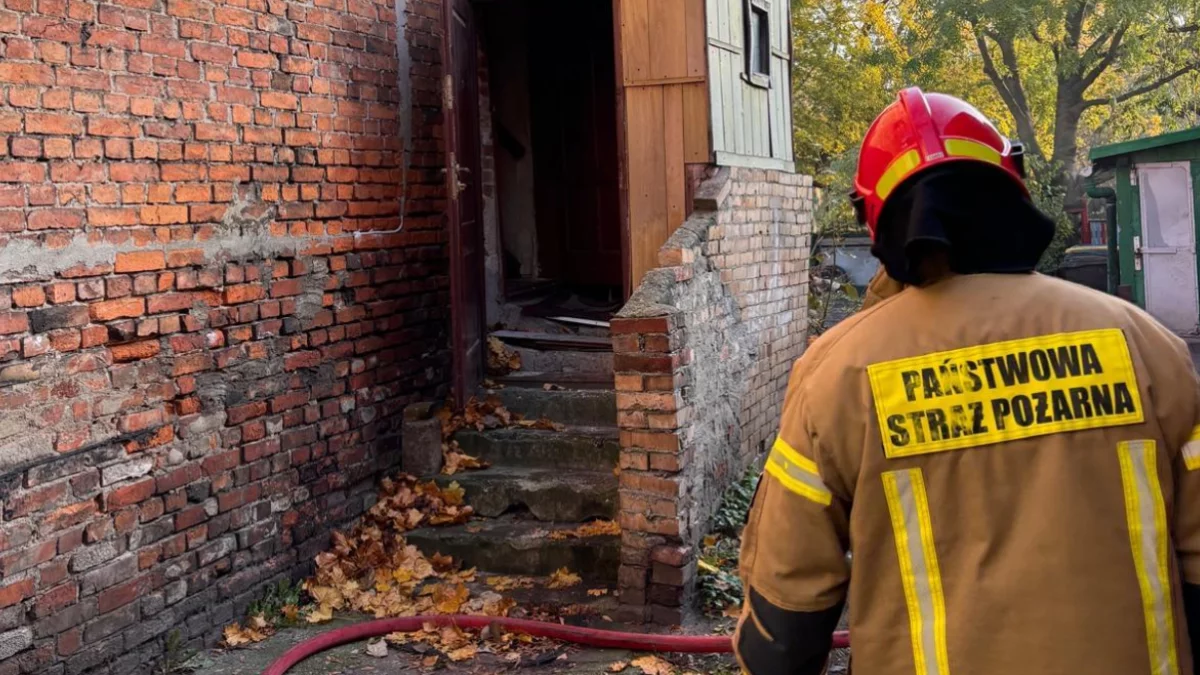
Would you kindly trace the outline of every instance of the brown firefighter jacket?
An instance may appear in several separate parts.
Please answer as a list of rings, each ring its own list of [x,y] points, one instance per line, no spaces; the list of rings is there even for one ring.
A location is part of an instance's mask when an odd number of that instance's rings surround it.
[[[744,536],[741,570],[747,587],[776,608],[799,614],[829,610],[848,600],[856,675],[1188,674],[1193,666],[1180,596],[1182,582],[1200,584],[1200,395],[1188,347],[1142,311],[1120,300],[1045,275],[979,275],[951,277],[924,288],[908,288],[845,321],[817,341],[792,370],[779,438],[771,451]],[[764,624],[747,603],[739,633]]]

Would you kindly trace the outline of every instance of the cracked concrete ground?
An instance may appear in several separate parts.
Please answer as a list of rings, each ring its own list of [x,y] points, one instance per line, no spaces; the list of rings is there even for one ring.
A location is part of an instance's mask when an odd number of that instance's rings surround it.
[[[314,656],[290,670],[288,675],[405,675],[435,672],[451,675],[496,673],[509,671],[539,675],[599,675],[607,673],[610,665],[619,662],[629,662],[639,655],[629,651],[576,648],[571,646],[548,647],[550,655],[562,651],[561,657],[545,665],[514,668],[498,655],[481,653],[471,660],[452,665],[442,659],[438,667],[432,670],[421,667],[421,656],[390,646],[388,656],[380,658],[368,656],[365,642],[342,646]],[[333,629],[370,619],[370,617],[341,615],[330,623],[282,630],[264,642],[236,650],[210,650],[192,657],[186,665],[202,675],[257,675],[294,645]],[[682,672],[688,671],[713,675],[733,675],[738,671],[731,656],[714,656],[664,655]],[[638,673],[638,668],[627,668],[624,672],[632,675]]]

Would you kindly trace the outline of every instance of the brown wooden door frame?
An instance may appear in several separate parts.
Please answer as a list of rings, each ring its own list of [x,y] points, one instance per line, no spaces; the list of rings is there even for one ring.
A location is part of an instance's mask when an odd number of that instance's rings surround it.
[[[629,199],[628,153],[626,123],[625,96],[625,82],[623,58],[622,15],[622,0],[613,0],[612,7],[613,11],[614,53],[616,100],[614,113],[617,118],[617,160],[619,211],[620,216],[622,272],[624,300],[628,300],[633,291]]]
[[[462,96],[456,78],[460,68],[474,63],[478,46],[470,0],[443,0],[443,24],[442,57],[444,66],[443,85],[443,126],[446,136],[446,158],[447,220],[449,235],[449,252],[451,313],[452,383],[455,401],[460,407],[464,406],[482,380],[485,321],[483,300],[482,199],[480,184],[477,70],[471,67],[465,91],[470,95]],[[462,10],[466,39],[461,50],[455,50],[456,10]]]

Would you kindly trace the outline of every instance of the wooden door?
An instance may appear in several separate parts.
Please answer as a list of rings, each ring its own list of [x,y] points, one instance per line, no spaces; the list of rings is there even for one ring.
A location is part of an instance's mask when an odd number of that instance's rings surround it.
[[[444,87],[446,130],[450,273],[453,383],[455,401],[461,406],[474,394],[482,379],[484,362],[483,245],[481,216],[480,153],[476,26],[470,0],[445,0],[443,7],[446,39],[443,46],[446,73]]]
[[[622,249],[618,181],[619,177],[617,135],[615,64],[611,3],[593,0],[536,0],[531,4],[530,58],[536,213],[542,275],[580,284],[618,286],[622,285]]]
[[[629,238],[630,288],[636,288],[647,271],[658,266],[658,250],[688,216],[687,165],[710,163],[709,121],[704,0],[617,0],[616,15],[620,51],[626,203]]]

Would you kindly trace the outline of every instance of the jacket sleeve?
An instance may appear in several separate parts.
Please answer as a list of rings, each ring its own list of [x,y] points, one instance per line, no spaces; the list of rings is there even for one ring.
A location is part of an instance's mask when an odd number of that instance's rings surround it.
[[[1156,416],[1167,446],[1165,450],[1171,459],[1174,488],[1172,535],[1182,583],[1181,594],[1193,659],[1193,674],[1200,675],[1200,636],[1200,380],[1197,376],[1189,349],[1184,342],[1160,327],[1155,326],[1161,333],[1154,342],[1159,346],[1151,352],[1147,350],[1146,362]]]
[[[847,556],[849,502],[833,493],[822,478],[822,459],[808,422],[804,391],[805,367],[803,358],[793,371],[786,396],[781,431],[770,452],[742,539],[741,570],[746,597],[735,640],[735,651],[744,670],[751,675],[818,675],[824,666],[834,630],[842,612],[849,575]]]

